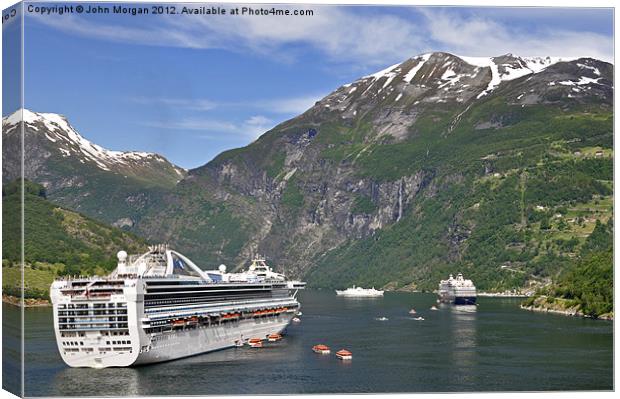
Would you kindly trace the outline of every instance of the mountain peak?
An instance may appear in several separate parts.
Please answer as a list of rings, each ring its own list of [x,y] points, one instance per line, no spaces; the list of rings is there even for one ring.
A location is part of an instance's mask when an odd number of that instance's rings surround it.
[[[63,157],[75,157],[83,163],[88,162],[93,163],[100,169],[107,171],[115,170],[119,166],[126,167],[132,164],[141,164],[154,161],[167,163],[168,161],[161,155],[154,153],[135,151],[115,151],[106,149],[84,138],[69,122],[65,116],[55,113],[40,113],[24,108],[16,111],[12,114],[3,118],[3,135],[8,135],[15,131],[18,125],[22,120],[29,130],[46,138],[50,144],[58,150]],[[184,176],[185,170],[177,166],[173,166],[180,178]]]
[[[371,79],[379,80],[384,77],[390,78],[402,71],[409,64],[413,64],[411,68],[406,74],[405,81],[410,84],[417,73],[425,63],[429,62],[435,64],[441,62],[445,62],[444,67],[448,67],[450,63],[462,61],[469,65],[479,68],[491,68],[493,86],[486,89],[491,89],[504,80],[512,80],[525,75],[533,73],[537,73],[554,64],[560,62],[572,61],[576,59],[575,57],[523,57],[508,53],[500,56],[484,57],[461,56],[445,52],[428,52],[410,58],[402,63],[396,64],[375,73],[362,77],[357,81]]]
[[[387,98],[385,93],[393,91],[403,93],[417,91],[434,87],[443,91],[436,100],[444,100],[455,99],[459,102],[467,101],[467,96],[456,96],[455,93],[464,87],[468,88],[468,93],[477,90],[475,98],[480,98],[489,94],[503,82],[517,79],[527,75],[538,74],[556,63],[577,61],[577,57],[524,57],[509,53],[500,56],[480,57],[464,56],[443,52],[427,52],[410,58],[401,63],[390,66],[375,73],[364,76],[352,83],[344,85],[348,94],[358,96],[360,91],[372,97]],[[344,99],[340,97],[338,102],[343,103]],[[406,87],[415,85],[417,89]],[[337,104],[328,104],[332,107]]]

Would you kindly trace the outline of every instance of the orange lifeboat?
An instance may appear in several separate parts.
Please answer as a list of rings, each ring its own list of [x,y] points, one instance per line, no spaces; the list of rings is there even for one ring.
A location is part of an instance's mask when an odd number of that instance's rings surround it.
[[[248,340],[248,342],[249,346],[255,348],[260,348],[263,346],[261,338],[252,338]]]
[[[349,351],[345,349],[342,349],[337,352],[336,351],[336,355],[339,359],[344,360],[351,360],[352,358],[352,353]]]
[[[172,326],[175,327],[181,327],[185,325],[185,321],[181,319],[177,319],[172,321]]]
[[[327,346],[322,344],[318,344],[312,347],[313,352],[320,354],[329,354],[330,352],[330,348]]]
[[[269,342],[275,342],[281,339],[283,337],[280,334],[276,333],[272,334],[271,334],[267,337]]]

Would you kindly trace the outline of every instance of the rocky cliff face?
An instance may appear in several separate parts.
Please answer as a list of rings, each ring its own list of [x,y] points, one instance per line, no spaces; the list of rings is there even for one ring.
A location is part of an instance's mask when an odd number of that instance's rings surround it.
[[[540,244],[554,256],[564,256],[545,243],[554,238],[539,229],[533,210],[539,203],[538,188],[552,183],[570,167],[584,174],[584,189],[549,203],[549,212],[572,201],[589,202],[595,195],[604,198],[609,192],[592,182],[605,177],[571,154],[596,148],[611,148],[611,116],[613,92],[613,65],[592,59],[523,58],[511,55],[489,58],[458,57],[444,52],[420,55],[336,89],[303,114],[277,126],[247,147],[224,152],[207,164],[191,171],[173,188],[155,194],[135,193],[121,199],[140,205],[140,214],[105,210],[104,219],[123,223],[136,221],[132,229],[151,240],[171,242],[205,266],[222,262],[239,267],[255,252],[267,254],[280,270],[323,286],[368,283],[392,288],[417,287],[432,281],[452,267],[469,270],[489,287],[521,285],[525,276],[551,270],[540,259]],[[498,272],[504,263],[526,265],[519,276],[505,276]],[[482,248],[491,241],[498,252]],[[605,155],[600,162],[612,161]]]
[[[474,147],[474,141],[459,142],[464,136],[477,133],[502,135],[501,131],[524,122],[534,110],[572,113],[593,103],[597,110],[609,111],[612,95],[612,65],[591,59],[567,60],[544,58],[522,58],[511,55],[491,58],[466,58],[444,53],[434,53],[418,56],[339,88],[301,115],[278,126],[248,147],[225,152],[203,167],[190,171],[183,190],[191,186],[209,194],[203,201],[222,205],[228,215],[246,226],[247,241],[235,254],[220,250],[230,242],[230,237],[221,236],[214,245],[215,250],[204,248],[194,253],[240,266],[254,252],[268,253],[275,262],[290,273],[306,275],[331,252],[374,237],[376,233],[414,217],[421,201],[471,179],[472,171],[441,165],[448,157],[479,164],[481,176],[497,174],[497,159],[506,153],[459,154],[460,148]],[[460,261],[475,223],[457,213],[439,238],[445,245],[445,262]],[[138,227],[142,234],[151,235],[155,221],[146,217]],[[184,193],[173,193],[174,203],[184,203]],[[193,229],[183,227],[172,235],[183,236]],[[515,151],[507,140],[501,147]],[[356,271],[347,271],[354,278]]]

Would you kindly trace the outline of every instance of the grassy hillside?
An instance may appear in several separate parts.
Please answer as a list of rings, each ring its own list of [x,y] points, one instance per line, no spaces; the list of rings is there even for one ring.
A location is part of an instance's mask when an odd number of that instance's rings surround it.
[[[554,64],[539,72],[501,83],[489,92],[490,69],[485,71],[446,53],[432,53],[413,77],[406,75],[421,59],[409,59],[386,75],[370,75],[335,90],[299,116],[278,125],[247,146],[222,153],[206,165],[188,172],[180,183],[147,188],[117,174],[112,178],[91,178],[93,170],[81,169],[77,184],[66,182],[75,167],[66,157],[57,158],[53,170],[61,172],[53,201],[108,222],[116,222],[153,241],[170,243],[204,267],[225,263],[232,268],[243,266],[253,254],[264,253],[276,269],[316,287],[341,287],[353,284],[398,289],[431,290],[450,273],[462,272],[482,290],[533,289],[564,277],[584,256],[585,247],[602,240],[595,230],[597,220],[606,225],[613,212],[613,65],[588,58]],[[38,262],[89,265],[105,263],[100,254],[87,252],[75,246],[88,240],[88,234],[76,240],[29,249]],[[60,209],[63,233],[95,230],[88,226],[70,228],[72,217]],[[39,233],[52,227],[31,222]],[[449,83],[444,77],[456,73],[460,77]]]
[[[598,220],[606,223],[613,214],[613,182],[612,113],[577,108],[568,113],[554,109],[522,111],[511,126],[500,129],[475,129],[476,124],[488,118],[489,103],[472,107],[470,115],[449,135],[439,140],[445,122],[438,118],[435,125],[423,124],[424,130],[407,142],[376,146],[357,157],[360,175],[379,179],[392,179],[421,170],[430,172],[436,180],[407,209],[405,218],[365,239],[348,242],[323,256],[307,277],[312,286],[342,287],[349,284],[376,285],[397,288],[435,289],[438,280],[449,273],[464,272],[483,290],[501,290],[524,286],[531,281],[558,277],[561,271],[573,265],[586,239],[593,231]],[[351,152],[343,151],[343,159],[353,156],[356,147],[352,144]]]
[[[45,191],[41,185],[26,181],[25,186],[24,206],[25,218],[24,224],[25,288],[25,295],[35,297],[45,296],[54,277],[58,275],[97,274],[106,274],[116,266],[116,252],[123,249],[129,252],[138,252],[146,249],[146,242],[134,235],[96,221],[80,214],[54,205],[45,198]],[[19,268],[21,239],[20,228],[21,203],[20,198],[20,185],[18,180],[3,186],[3,291],[8,294],[19,294],[21,274]]]
[[[613,220],[609,219],[607,223],[602,223],[597,220],[594,230],[582,246],[579,261],[564,270],[555,283],[540,290],[522,304],[526,307],[533,306],[534,308],[563,310],[570,309],[575,312],[594,317],[613,317]]]

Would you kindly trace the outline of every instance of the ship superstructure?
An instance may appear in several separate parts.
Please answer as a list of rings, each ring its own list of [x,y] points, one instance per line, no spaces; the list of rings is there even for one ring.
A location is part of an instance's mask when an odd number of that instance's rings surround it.
[[[374,288],[367,289],[360,287],[354,286],[345,290],[336,290],[336,294],[339,296],[352,297],[378,297],[383,296],[384,292],[385,291],[377,290]]]
[[[458,305],[472,305],[476,303],[477,295],[476,289],[472,281],[464,278],[460,272],[455,278],[451,274],[447,280],[440,280],[438,293],[440,302],[451,303]]]
[[[59,351],[63,360],[71,367],[122,367],[170,360],[242,344],[252,338],[266,339],[269,335],[281,333],[301,306],[296,299],[297,290],[305,288],[304,282],[288,280],[265,265],[269,273],[257,273],[254,267],[240,273],[227,273],[224,264],[217,270],[202,270],[185,256],[163,245],[151,246],[148,252],[139,256],[129,256],[123,251],[118,252],[118,266],[109,276],[101,277],[60,278],[53,282],[50,293],[53,306],[55,332]]]

